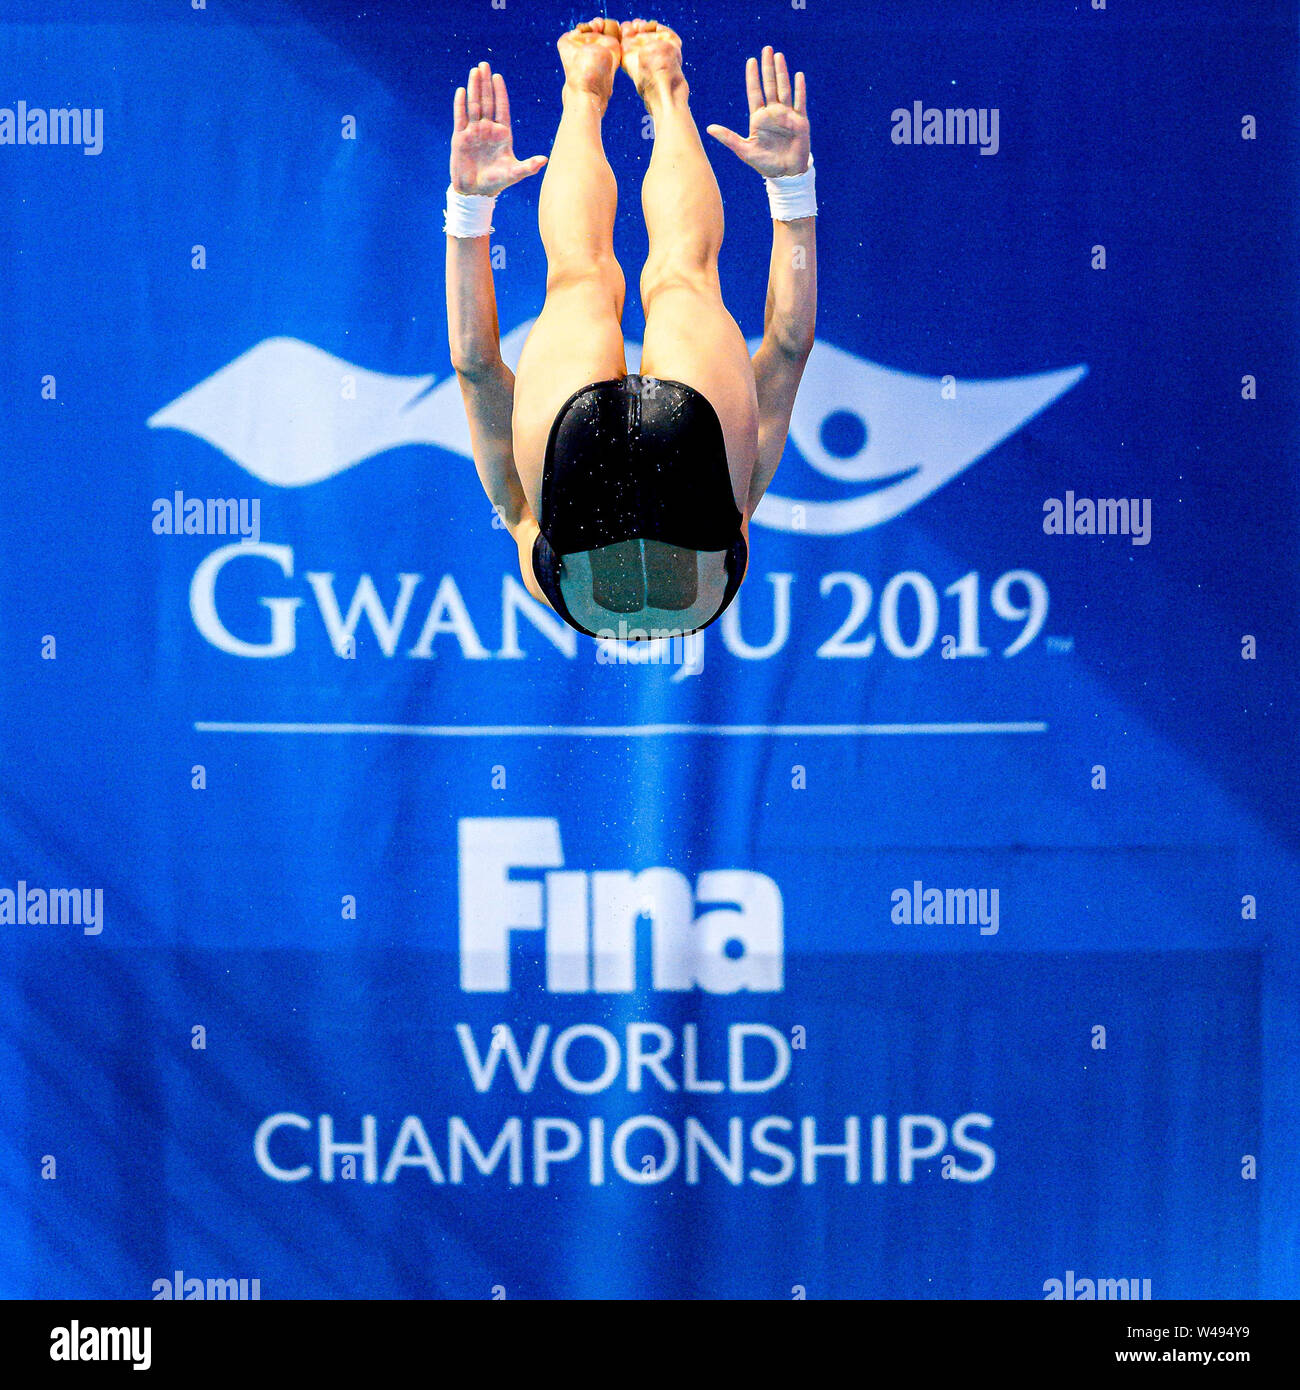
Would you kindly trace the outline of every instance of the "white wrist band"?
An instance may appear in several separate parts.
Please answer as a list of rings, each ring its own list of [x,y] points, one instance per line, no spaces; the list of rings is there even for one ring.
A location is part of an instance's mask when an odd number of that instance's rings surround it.
[[[496,196],[462,195],[448,185],[445,215],[445,230],[447,235],[457,238],[477,238],[489,234],[493,229],[491,225]]]
[[[791,221],[816,216],[815,176],[812,157],[810,153],[806,170],[802,174],[765,179],[772,219],[778,221]]]

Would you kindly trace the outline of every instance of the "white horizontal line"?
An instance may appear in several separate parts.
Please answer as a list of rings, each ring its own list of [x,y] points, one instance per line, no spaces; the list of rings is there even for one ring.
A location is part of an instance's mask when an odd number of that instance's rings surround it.
[[[1006,734],[1045,733],[1048,725],[1043,721],[880,724],[756,724],[752,725],[658,724],[634,725],[422,725],[346,723],[273,723],[197,721],[194,726],[197,732],[281,734],[330,734],[433,737],[505,737],[626,738],[679,736],[757,737],[761,736],[842,737],[884,735]]]

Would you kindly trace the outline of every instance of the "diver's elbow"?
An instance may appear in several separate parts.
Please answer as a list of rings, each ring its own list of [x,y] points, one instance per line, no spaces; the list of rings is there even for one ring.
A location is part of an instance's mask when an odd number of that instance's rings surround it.
[[[498,346],[494,344],[466,344],[452,343],[451,365],[458,378],[468,382],[477,383],[491,378],[501,370],[503,364]]]
[[[781,325],[774,334],[774,345],[784,358],[802,367],[807,361],[812,351],[815,341],[815,327],[813,321],[802,321]]]

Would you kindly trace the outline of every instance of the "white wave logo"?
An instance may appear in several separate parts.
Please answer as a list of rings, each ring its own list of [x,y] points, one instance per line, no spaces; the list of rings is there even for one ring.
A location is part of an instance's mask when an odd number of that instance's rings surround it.
[[[990,451],[1078,382],[1088,372],[1085,365],[1029,376],[982,381],[955,381],[950,399],[943,396],[940,379],[885,368],[819,341],[813,348],[791,419],[791,437],[809,466],[839,482],[877,485],[855,497],[833,501],[796,500],[768,491],[752,520],[774,529],[832,535],[851,533],[887,522],[927,497]],[[822,442],[825,424],[840,414],[856,420],[864,440],[853,453],[834,454]]]
[[[810,467],[837,482],[874,485],[852,497],[838,500],[799,500],[769,492],[753,516],[754,523],[773,529],[824,535],[847,534],[887,522],[925,498],[991,450],[1085,376],[1086,366],[1006,379],[955,382],[946,399],[941,379],[891,370],[819,341],[814,348],[792,417],[791,438]],[[262,482],[281,487],[304,486],[328,479],[375,455],[403,445],[434,445],[470,458],[468,429],[455,378],[393,376],[360,368],[299,339],[279,337],[264,340],[148,418],[150,428],[172,427],[203,439]],[[503,357],[514,367],[532,321],[513,330],[502,342]],[[848,447],[827,448],[826,426],[836,420],[847,429]],[[629,370],[639,363],[640,345],[627,343]]]

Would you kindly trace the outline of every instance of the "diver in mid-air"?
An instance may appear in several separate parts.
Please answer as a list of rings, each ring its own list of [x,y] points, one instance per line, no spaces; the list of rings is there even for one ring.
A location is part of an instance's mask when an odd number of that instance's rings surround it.
[[[724,305],[717,269],[724,214],[719,189],[691,115],[678,35],[655,22],[594,20],[564,35],[557,44],[564,69],[563,112],[551,155],[518,161],[513,153],[506,82],[482,62],[455,95],[447,217],[447,298],[451,355],[468,415],[475,466],[488,496],[516,542],[526,588],[579,631],[598,637],[669,637],[698,630],[717,618],[735,596],[747,566],[749,522],[781,459],[799,382],[813,344],[816,303],[815,201],[804,75],[791,78],[783,55],[768,47],[745,67],[750,121],[748,138],[713,124],[707,131],[766,178],[774,230],[763,337],[752,361],[740,329]],[[639,281],[646,324],[639,374],[628,375],[621,324],[626,281],[612,249],[617,183],[602,146],[601,125],[619,66],[629,74],[653,119],[655,144],[641,192],[650,249]],[[548,262],[545,302],[513,375],[502,361],[488,238],[495,196],[545,166],[538,220]]]

